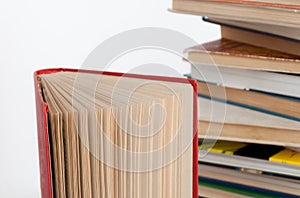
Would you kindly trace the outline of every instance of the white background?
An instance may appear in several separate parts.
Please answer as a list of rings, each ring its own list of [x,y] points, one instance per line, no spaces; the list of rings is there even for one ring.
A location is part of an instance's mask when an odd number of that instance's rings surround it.
[[[70,1],[55,0],[49,1],[33,0],[21,1],[11,0],[1,2],[0,11],[0,63],[2,71],[0,81],[1,90],[0,151],[0,197],[40,197],[37,136],[36,128],[35,105],[33,82],[33,72],[39,69],[53,67],[68,67],[79,68],[89,53],[100,43],[111,36],[126,30],[142,27],[163,27],[178,31],[187,35],[199,43],[214,39],[219,37],[219,27],[202,22],[201,17],[170,13],[166,10],[171,7],[171,1],[161,0],[136,0],[118,1],[114,0],[106,1],[78,1],[74,0]]]

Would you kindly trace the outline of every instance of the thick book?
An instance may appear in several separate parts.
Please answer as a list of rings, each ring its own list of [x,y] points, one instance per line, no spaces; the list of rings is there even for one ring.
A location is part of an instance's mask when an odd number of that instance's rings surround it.
[[[224,140],[242,142],[248,142],[264,144],[269,144],[294,147],[299,147],[300,142],[298,137],[300,133],[300,122],[257,111],[247,108],[224,103],[225,102],[211,100],[207,98],[199,97],[198,103],[200,108],[199,109],[199,138],[204,138],[220,140]]]
[[[287,164],[296,165],[300,166],[300,152],[295,151],[290,149],[286,149],[282,151],[269,158],[270,161],[275,162]]]
[[[227,19],[240,21],[253,22],[257,23],[266,24],[281,25],[287,27],[299,27],[300,23],[300,8],[299,4],[287,2],[288,3],[276,3],[257,1],[251,1],[229,0],[173,0],[172,11],[180,13],[197,15]]]
[[[280,95],[284,98],[284,97],[289,98],[292,100],[299,101],[300,96],[300,92],[299,88],[300,84],[300,79],[299,75],[293,75],[286,73],[282,73],[256,70],[221,66],[217,67],[213,65],[203,64],[194,62],[191,71],[191,77],[198,80],[220,85],[226,87],[241,89],[252,90],[264,92],[271,94],[275,94]]]
[[[286,39],[281,37],[276,36],[267,34],[263,32],[252,31],[239,28],[235,28],[226,26],[221,26],[221,32],[222,38],[231,40],[256,46],[274,50],[295,55],[300,56],[300,41],[295,41],[290,39]]]
[[[217,40],[205,43],[204,44],[192,47],[186,50],[188,53],[188,57],[189,61],[196,63],[211,64],[215,64],[219,66],[224,66],[234,68],[243,68],[248,69],[270,71],[287,73],[291,73],[300,74],[300,56],[285,53],[274,50],[269,49],[235,41],[227,39],[222,38]]]
[[[268,193],[268,197],[272,197],[272,195],[275,197],[296,197],[300,195],[299,184],[299,180],[296,178],[289,178],[278,175],[266,174],[256,174],[244,172],[240,171],[236,169],[232,169],[225,166],[215,166],[211,164],[204,164],[200,163],[199,166],[199,180],[204,180],[208,179],[213,180],[212,184],[224,183],[223,184],[229,187],[236,187],[242,189],[238,187],[244,187],[244,189],[250,190],[250,193],[261,192]],[[256,197],[265,197],[260,195],[249,195],[247,196]],[[231,192],[233,191],[229,189],[223,190]],[[211,191],[211,196],[215,195]]]
[[[300,34],[300,28],[289,28],[280,26],[272,25],[265,25],[267,24],[262,25],[255,23],[242,23],[238,21],[234,21],[218,19],[214,19],[203,17],[203,21],[221,25],[221,34],[223,38],[247,44],[270,49],[300,56],[300,38],[296,37]]]
[[[243,5],[255,5],[268,7],[272,7],[287,8],[300,9],[300,4],[298,1],[292,0],[206,0],[208,1],[224,3],[234,3]]]
[[[204,21],[224,26],[235,28],[243,29],[247,31],[251,31],[258,32],[270,35],[271,36],[279,37],[285,40],[290,40],[295,42],[299,42],[300,40],[300,28],[298,27],[289,27],[283,26],[276,24],[267,24],[251,22],[239,21],[235,20],[231,20],[219,18],[203,17]]]
[[[216,84],[209,83],[198,81],[198,94],[201,96],[213,99],[213,100],[226,102],[228,104],[234,105],[242,107],[246,107],[250,109],[253,109],[257,111],[267,113],[281,117],[288,118],[292,120],[300,121],[300,100],[296,100],[295,98],[288,97],[284,97],[280,95],[273,94],[251,90],[241,89],[219,86]]]
[[[222,140],[242,142],[279,145],[289,147],[299,147],[300,142],[299,139],[299,135],[300,131],[298,130],[287,129],[267,127],[242,124],[222,123],[203,120],[199,120],[199,138],[206,138],[218,140]]]
[[[188,79],[96,71],[58,68],[41,70],[34,72],[34,78],[36,98],[37,122],[39,151],[41,192],[43,198],[54,197],[190,197],[196,198],[198,194],[198,153],[197,122],[197,82]]]
[[[255,126],[266,127],[277,129],[283,129],[298,130],[300,133],[300,121],[293,120],[263,112],[257,111],[257,110],[232,104],[229,104],[224,101],[219,101],[210,99],[205,97],[199,96],[198,104],[202,108],[199,108],[199,120],[217,122],[221,123],[234,124],[238,124]]]
[[[214,179],[199,177],[199,196],[202,197],[224,197],[237,198],[258,197],[272,197],[270,198],[277,197],[273,195],[274,193],[266,191],[262,192],[262,189],[251,188],[247,188],[247,186],[237,185],[234,184],[221,181],[218,179]],[[279,194],[283,196],[288,196],[288,194]]]
[[[199,145],[199,150],[206,150],[210,152],[221,153],[223,153],[229,155],[233,155],[235,152],[244,147],[248,145],[247,144],[242,142],[223,141],[218,141],[213,144],[212,143],[208,141],[209,142],[204,142]]]
[[[202,178],[207,178],[230,183],[237,185],[243,185],[246,187],[260,188],[266,190],[272,190],[275,194],[280,193],[284,193],[296,195],[300,193],[298,186],[299,186],[299,161],[300,163],[299,153],[276,145],[269,145],[248,143],[244,143],[228,141],[218,141],[216,142],[212,140],[206,141],[199,139],[199,157],[200,167],[199,176]],[[266,185],[261,186],[262,182]]]

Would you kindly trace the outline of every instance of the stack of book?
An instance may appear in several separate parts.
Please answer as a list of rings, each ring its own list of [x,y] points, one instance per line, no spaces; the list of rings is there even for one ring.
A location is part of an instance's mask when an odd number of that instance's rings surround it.
[[[188,60],[191,64],[191,78],[198,80],[199,122],[199,139],[204,142],[199,146],[199,195],[210,197],[218,195],[234,197],[245,196],[259,197],[264,196],[279,197],[300,196],[300,75],[300,1],[290,0],[173,0],[172,11],[186,14],[201,15],[206,22],[221,25],[221,38],[198,46],[193,46],[186,50],[188,54]]]

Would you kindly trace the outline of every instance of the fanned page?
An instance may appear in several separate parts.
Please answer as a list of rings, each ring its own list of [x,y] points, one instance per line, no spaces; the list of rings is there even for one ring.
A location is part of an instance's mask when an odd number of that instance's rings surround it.
[[[54,197],[103,197],[120,198],[124,197],[137,198],[168,198],[183,198],[192,197],[193,193],[193,129],[193,87],[189,84],[127,77],[76,72],[59,72],[50,74],[42,74],[38,76],[42,94],[48,106],[49,135],[53,191]]]

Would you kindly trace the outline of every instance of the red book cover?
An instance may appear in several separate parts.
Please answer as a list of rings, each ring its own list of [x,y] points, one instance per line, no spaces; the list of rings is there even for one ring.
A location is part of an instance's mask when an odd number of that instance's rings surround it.
[[[39,86],[38,75],[43,74],[47,74],[59,72],[75,72],[92,73],[106,75],[119,76],[123,76],[127,77],[144,79],[165,81],[170,82],[184,83],[188,83],[192,86],[194,91],[193,104],[193,135],[194,133],[193,143],[193,198],[198,198],[198,135],[198,120],[197,107],[198,89],[196,80],[189,79],[147,75],[132,74],[128,74],[113,72],[108,72],[89,70],[71,69],[57,68],[54,69],[49,69],[39,70],[34,73],[35,94],[36,100],[37,131],[38,133],[39,160],[40,172],[40,178],[41,196],[44,198],[51,198],[54,196],[53,192],[52,179],[50,151],[48,125],[48,106],[45,102],[41,93],[41,90]]]

